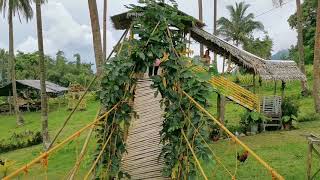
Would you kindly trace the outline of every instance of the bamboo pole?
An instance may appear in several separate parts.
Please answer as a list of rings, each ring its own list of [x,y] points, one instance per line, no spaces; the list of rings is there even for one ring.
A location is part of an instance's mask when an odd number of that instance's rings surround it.
[[[182,91],[183,94],[187,97],[188,97],[191,102],[195,104],[198,109],[203,112],[209,117],[227,133],[235,142],[241,146],[246,150],[262,165],[271,173],[272,177],[274,177],[280,180],[284,180],[284,178],[275,170],[267,163],[261,158],[252,150],[245,144],[241,141],[231,132],[210,113],[198,103],[189,95],[186,92]]]

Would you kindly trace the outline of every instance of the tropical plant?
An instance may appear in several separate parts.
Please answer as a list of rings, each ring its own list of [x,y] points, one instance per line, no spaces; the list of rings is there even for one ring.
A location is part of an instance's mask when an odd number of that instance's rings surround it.
[[[148,0],[150,1],[141,1],[143,6],[131,5],[127,7],[134,12],[139,12],[143,11],[144,16],[135,19],[131,27],[132,32],[137,39],[130,39],[122,43],[121,48],[116,50],[117,54],[105,67],[101,85],[100,99],[105,109],[110,109],[119,101],[121,102],[116,111],[103,121],[98,129],[98,151],[101,150],[102,145],[111,132],[107,127],[114,127],[113,135],[111,137],[110,145],[106,148],[104,158],[99,167],[113,167],[113,168],[106,171],[111,172],[111,177],[118,178],[123,176],[125,172],[121,172],[119,166],[121,159],[121,155],[125,150],[125,145],[123,142],[124,127],[128,126],[130,122],[130,115],[127,113],[134,113],[130,104],[126,101],[132,101],[134,87],[135,87],[138,75],[145,72],[149,66],[153,64],[156,58],[162,59],[161,66],[163,74],[152,77],[154,83],[152,87],[157,88],[162,96],[161,103],[165,109],[163,128],[161,132],[161,142],[163,146],[161,155],[164,159],[164,167],[163,174],[174,179],[191,179],[197,177],[197,172],[196,163],[189,151],[187,141],[191,143],[195,148],[195,153],[200,159],[208,160],[208,149],[202,142],[200,135],[205,139],[209,139],[211,123],[208,118],[198,111],[194,104],[191,103],[188,98],[182,95],[182,91],[185,91],[204,107],[208,109],[209,105],[206,99],[210,91],[210,85],[200,76],[192,70],[193,68],[189,62],[193,60],[184,56],[180,56],[178,52],[183,52],[186,48],[184,37],[185,22],[189,24],[194,23],[194,19],[180,14],[176,7],[169,6],[160,2],[164,1]],[[101,176],[100,168],[99,168],[96,175]]]
[[[259,124],[263,123],[266,119],[264,115],[254,111],[246,111],[241,117],[240,122],[240,126],[243,132],[246,133],[248,131],[252,131],[249,129],[253,126],[257,126]]]
[[[291,98],[285,98],[282,103],[281,107],[282,111],[282,124],[284,125],[285,129],[290,129],[291,124],[292,126],[292,121],[296,121],[297,119],[298,114],[299,110],[299,105],[297,101]]]
[[[218,33],[224,37],[225,37],[227,41],[233,41],[233,43],[237,46],[242,45],[245,43],[255,30],[259,30],[263,31],[264,27],[262,23],[254,20],[254,14],[252,13],[247,14],[247,11],[250,6],[251,5],[244,3],[246,2],[239,2],[241,3],[236,3],[235,6],[230,5],[226,7],[228,10],[230,14],[230,19],[224,18],[226,17],[221,17],[218,21]]]
[[[244,42],[243,49],[262,58],[266,59],[270,59],[271,58],[271,54],[272,48],[273,43],[269,36],[266,35],[263,39],[250,37]]]
[[[50,140],[48,126],[48,103],[46,89],[46,66],[44,53],[43,40],[42,21],[41,4],[44,3],[44,0],[35,0],[36,10],[37,31],[38,43],[38,52],[40,75],[40,81],[41,101],[41,117],[43,145],[43,147],[46,151],[50,144]]]
[[[16,116],[17,122],[18,125],[22,125],[24,124],[24,120],[19,110],[19,108],[17,104],[17,97],[16,80],[15,65],[14,44],[13,22],[13,18],[16,14],[17,15],[19,16],[19,20],[21,20],[21,15],[25,18],[27,22],[33,17],[33,11],[31,5],[31,0],[0,0],[0,12],[6,13],[6,11],[8,15],[9,35],[9,60],[11,64],[11,77],[13,97],[13,102]]]

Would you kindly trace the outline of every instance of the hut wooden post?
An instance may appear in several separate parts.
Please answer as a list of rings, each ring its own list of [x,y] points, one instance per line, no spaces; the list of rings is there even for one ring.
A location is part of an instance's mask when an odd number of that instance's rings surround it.
[[[285,95],[285,90],[286,84],[283,80],[282,82],[281,89],[281,96],[283,100]]]
[[[11,116],[12,114],[12,109],[11,98],[12,100],[11,96],[11,92],[9,89],[9,95],[8,99],[9,107],[9,112]]]
[[[275,81],[274,88],[274,95],[276,95],[277,91],[277,81],[275,79],[274,83]]]
[[[224,76],[225,68],[226,54],[224,52],[223,59],[223,64],[222,69],[222,73]],[[218,67],[218,66],[217,65],[217,67]]]
[[[308,145],[308,149],[307,164],[307,179],[310,180],[311,180],[311,176],[312,164],[312,153],[313,145],[311,141],[309,139]]]
[[[224,95],[218,93],[217,100],[217,116],[219,117],[217,117],[219,121],[223,124],[224,124],[225,116],[224,118],[225,112],[225,96],[222,96]],[[223,132],[222,129],[221,132]],[[221,133],[220,134],[221,136]]]
[[[256,93],[256,74],[254,72],[253,77],[253,93]]]

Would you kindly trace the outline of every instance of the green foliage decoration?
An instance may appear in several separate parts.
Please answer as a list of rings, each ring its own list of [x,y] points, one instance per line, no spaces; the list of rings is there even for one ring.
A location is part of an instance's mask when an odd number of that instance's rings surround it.
[[[195,161],[180,131],[184,131],[196,154],[199,159],[208,160],[208,149],[203,144],[202,140],[199,135],[208,140],[210,133],[211,121],[196,108],[186,97],[182,95],[182,90],[188,93],[198,102],[207,109],[210,105],[206,98],[210,92],[210,85],[206,82],[207,76],[194,73],[190,64],[191,59],[178,54],[186,49],[185,30],[194,23],[194,19],[187,16],[178,11],[175,1],[170,1],[173,6],[168,6],[161,1],[149,0],[147,1],[139,1],[143,6],[131,5],[127,6],[132,12],[139,13],[143,12],[145,16],[140,16],[134,19],[131,27],[132,38],[123,42],[116,51],[117,55],[105,67],[104,72],[104,76],[101,80],[101,89],[99,96],[105,112],[120,101],[121,103],[116,110],[100,123],[97,129],[98,144],[97,151],[98,152],[111,132],[111,128],[115,128],[110,143],[107,147],[97,171],[97,176],[102,177],[104,172],[108,172],[109,178],[120,178],[129,174],[120,171],[121,156],[125,151],[125,146],[124,141],[127,128],[130,123],[131,115],[135,114],[130,103],[133,98],[138,74],[145,73],[148,67],[153,64],[156,58],[161,58],[162,62],[160,65],[162,70],[161,74],[152,78],[154,84],[151,86],[158,89],[156,96],[159,92],[162,96],[161,103],[165,110],[163,128],[160,133],[163,146],[161,155],[164,159],[165,167],[164,165],[163,174],[174,179],[194,178],[198,175]],[[167,59],[163,59],[164,54],[169,54]]]

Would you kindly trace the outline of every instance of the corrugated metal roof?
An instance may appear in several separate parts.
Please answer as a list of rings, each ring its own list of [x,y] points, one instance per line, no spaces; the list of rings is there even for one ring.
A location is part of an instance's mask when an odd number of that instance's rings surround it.
[[[65,91],[68,91],[68,88],[63,87],[48,81],[46,81],[46,92],[51,93],[57,93]],[[40,84],[40,80],[17,80],[17,82],[27,86],[29,86],[39,90],[41,89],[40,86],[41,88]]]

